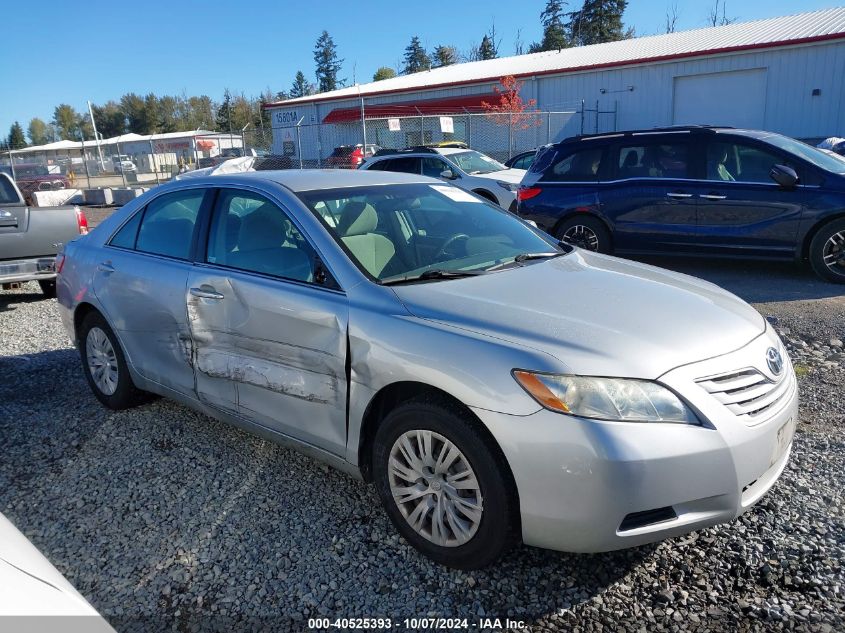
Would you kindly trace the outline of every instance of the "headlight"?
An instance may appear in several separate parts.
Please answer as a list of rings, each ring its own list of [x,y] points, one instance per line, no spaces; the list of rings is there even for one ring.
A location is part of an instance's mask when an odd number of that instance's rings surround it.
[[[509,183],[502,181],[496,181],[496,184],[505,189],[512,192],[516,191],[518,188],[518,184]]]
[[[549,410],[581,417],[610,421],[653,422],[699,424],[697,417],[674,393],[656,382],[631,379],[542,374],[516,370],[512,373],[518,383],[540,404]]]

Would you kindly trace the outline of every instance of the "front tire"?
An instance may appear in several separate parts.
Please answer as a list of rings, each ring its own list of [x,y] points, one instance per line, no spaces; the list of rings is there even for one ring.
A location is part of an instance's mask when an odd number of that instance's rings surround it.
[[[136,388],[130,376],[123,352],[115,334],[102,315],[97,312],[91,312],[84,319],[79,330],[79,350],[85,376],[90,388],[101,403],[110,409],[119,410],[134,407],[146,400],[144,392]]]
[[[612,253],[611,235],[602,221],[595,217],[584,215],[576,215],[565,220],[557,229],[556,236],[559,240],[590,251],[607,254]]]
[[[491,439],[478,429],[478,423],[451,403],[429,398],[413,400],[398,407],[388,414],[377,431],[373,448],[373,469],[375,484],[386,511],[397,530],[411,545],[434,561],[447,566],[465,570],[482,568],[494,562],[511,547],[516,539],[516,520],[517,496],[509,477],[506,463]]]
[[[814,272],[821,278],[834,283],[845,283],[845,217],[828,223],[820,228],[811,241],[809,249],[809,261]]]

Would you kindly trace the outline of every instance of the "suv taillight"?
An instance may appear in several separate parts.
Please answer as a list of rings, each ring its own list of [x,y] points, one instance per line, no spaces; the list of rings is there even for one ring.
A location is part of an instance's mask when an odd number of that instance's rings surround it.
[[[89,227],[88,223],[87,218],[82,210],[77,208],[76,211],[78,230],[81,235],[87,235],[89,232]]]
[[[541,193],[542,189],[538,187],[528,187],[524,188],[519,188],[517,192],[517,200],[522,201],[527,200],[537,196]]]

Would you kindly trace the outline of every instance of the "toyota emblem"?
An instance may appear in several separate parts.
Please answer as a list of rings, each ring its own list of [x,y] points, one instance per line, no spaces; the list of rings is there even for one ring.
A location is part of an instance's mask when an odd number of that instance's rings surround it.
[[[783,369],[783,359],[779,351],[775,347],[770,347],[766,353],[766,360],[768,367],[772,374],[776,376],[780,375]]]

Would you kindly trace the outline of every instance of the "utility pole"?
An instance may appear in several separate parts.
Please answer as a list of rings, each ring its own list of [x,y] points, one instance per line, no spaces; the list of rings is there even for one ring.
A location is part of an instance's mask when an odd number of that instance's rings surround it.
[[[101,146],[100,143],[100,137],[97,131],[96,124],[93,114],[91,101],[89,99],[87,102],[89,113],[91,120],[95,139],[97,148],[101,172],[104,171],[104,164]],[[83,158],[84,161],[84,155]]]

